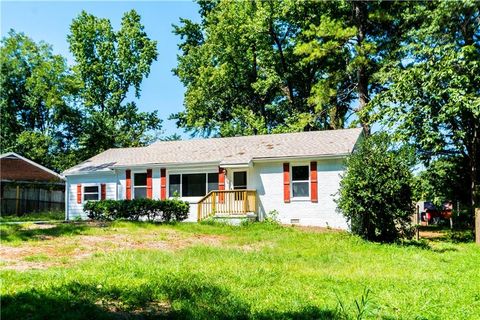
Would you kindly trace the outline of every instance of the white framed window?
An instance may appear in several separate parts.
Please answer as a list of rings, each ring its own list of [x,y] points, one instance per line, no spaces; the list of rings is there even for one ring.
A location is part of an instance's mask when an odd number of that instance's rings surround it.
[[[98,185],[84,185],[83,188],[83,201],[96,201],[100,200],[100,186]]]
[[[217,173],[208,173],[207,182],[207,193],[214,190],[218,190],[219,188],[219,174]]]
[[[178,196],[176,195],[181,196],[181,174],[170,174],[169,177],[169,197]]]
[[[169,184],[168,188],[169,192],[169,198],[177,195],[181,197],[203,197],[209,192],[213,190],[218,190],[218,173],[177,173],[175,174],[169,174]]]
[[[133,189],[133,198],[136,199],[146,198],[147,196],[147,173],[145,172],[140,172],[136,173],[133,173],[134,178]]]
[[[182,191],[181,193],[183,197],[190,197],[205,196],[206,192],[207,183],[206,174],[200,173],[192,173],[190,174],[182,174]]]
[[[291,190],[292,198],[303,199],[308,199],[310,194],[310,165],[291,165]]]

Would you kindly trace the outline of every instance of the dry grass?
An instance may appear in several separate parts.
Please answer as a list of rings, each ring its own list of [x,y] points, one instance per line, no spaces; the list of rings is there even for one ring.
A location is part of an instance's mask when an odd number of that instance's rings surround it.
[[[103,234],[89,235],[81,235],[73,237],[58,237],[46,234],[38,234],[33,236],[31,241],[9,245],[3,243],[0,249],[0,268],[21,271],[32,269],[45,269],[53,266],[68,265],[96,254],[121,250],[136,249],[172,251],[199,244],[214,246],[220,245],[227,237],[218,235],[188,234],[166,229],[161,231],[155,230],[141,230],[145,232],[131,233],[121,229],[110,229]],[[46,230],[59,227],[53,224],[25,224],[18,230]],[[99,225],[89,224],[90,227],[99,227]]]

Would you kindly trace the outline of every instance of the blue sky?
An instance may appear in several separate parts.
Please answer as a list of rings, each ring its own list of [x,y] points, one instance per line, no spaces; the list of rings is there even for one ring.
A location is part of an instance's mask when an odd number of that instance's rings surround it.
[[[72,21],[83,9],[99,17],[109,18],[116,31],[119,27],[121,18],[124,12],[134,9],[140,14],[146,32],[150,38],[158,42],[158,59],[153,63],[149,77],[143,80],[141,98],[135,101],[140,110],[147,111],[158,110],[160,117],[164,120],[163,127],[166,135],[177,133],[187,138],[189,134],[184,134],[182,129],[177,129],[174,121],[167,120],[168,116],[183,109],[183,96],[185,89],[178,79],[170,72],[176,65],[176,56],[179,52],[177,46],[179,38],[172,33],[172,24],[177,24],[180,17],[197,21],[201,18],[198,13],[198,5],[191,1],[150,1],[140,2],[114,1],[101,2],[97,1],[77,2],[45,2],[5,1],[1,0],[1,32],[2,38],[11,29],[24,33],[36,41],[42,40],[52,45],[53,51],[66,57],[70,64],[74,61],[68,49],[68,44],[66,38]]]

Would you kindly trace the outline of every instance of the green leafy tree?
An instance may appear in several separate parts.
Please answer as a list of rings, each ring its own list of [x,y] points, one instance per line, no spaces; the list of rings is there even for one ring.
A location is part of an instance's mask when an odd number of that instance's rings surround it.
[[[159,139],[162,141],[178,141],[182,140],[182,138],[179,134],[175,133],[174,134],[168,135],[161,138]]]
[[[306,62],[316,62],[321,66],[318,70],[322,75],[314,85],[309,100],[317,109],[331,114],[332,128],[343,128],[346,115],[356,114],[366,133],[370,131],[368,119],[368,112],[359,112],[365,109],[371,98],[382,86],[375,76],[382,66],[394,58],[396,53],[393,49],[399,46],[404,27],[403,17],[400,13],[412,5],[408,3],[396,1],[337,1],[324,4],[323,10],[319,12],[320,18],[318,24],[312,24],[303,31],[304,40],[299,43],[296,48],[296,53],[303,57]]]
[[[179,46],[182,52],[178,59],[178,66],[174,71],[186,88],[184,105],[186,110],[171,117],[178,120],[178,125],[196,134],[207,135],[216,134],[225,136],[331,128],[330,115],[315,107],[309,100],[314,84],[325,75],[321,73],[323,61],[307,61],[295,53],[295,47],[304,37],[301,31],[306,29],[312,22],[319,22],[319,12],[328,5],[318,2],[282,1],[221,1],[211,2],[199,1],[202,21],[197,23],[181,18],[181,24],[174,27],[174,31],[183,40]],[[338,62],[333,58],[328,62],[334,64]]]
[[[385,133],[377,133],[363,140],[356,151],[347,160],[347,169],[340,184],[339,197],[337,202],[340,212],[346,217],[352,232],[368,240],[386,242],[392,242],[402,236],[410,236],[411,230],[411,218],[413,213],[412,196],[412,175],[409,168],[412,163],[411,152],[406,148],[394,149],[394,145]]]
[[[126,102],[129,92],[133,91],[136,98],[140,98],[140,86],[143,79],[149,75],[151,65],[157,57],[156,41],[151,40],[147,35],[140,21],[140,16],[133,10],[124,14],[119,31],[114,31],[109,20],[96,17],[83,11],[78,17],[73,20],[68,37],[71,51],[76,61],[74,69],[82,84],[79,94],[85,107],[86,119],[82,136],[80,138],[80,146],[87,157],[113,147],[128,147],[145,145],[156,137],[155,133],[161,128],[161,122],[156,113],[139,112],[134,101]]]
[[[396,51],[391,49],[399,46],[404,24],[401,12],[412,5],[403,2],[375,1],[340,1],[336,2],[290,1],[261,1],[239,2],[225,0],[212,2],[200,1],[202,23],[196,23],[183,19],[174,31],[183,41],[178,47],[182,50],[175,73],[188,89],[185,95],[185,111],[172,116],[180,126],[197,134],[219,134],[223,136],[260,133],[344,128],[352,114],[356,114],[365,131],[369,133],[368,112],[359,113],[382,87],[375,75]]]
[[[401,58],[384,67],[378,75],[380,81],[386,85],[386,90],[376,96],[370,108],[376,108],[378,119],[393,130],[399,140],[407,141],[414,145],[418,155],[428,166],[429,161],[444,157],[458,156],[468,160],[467,170],[471,182],[470,189],[472,208],[479,205],[480,165],[480,3],[475,1],[459,1],[457,2],[417,2],[412,10],[408,10],[404,13],[405,19],[411,27],[409,32],[405,34],[402,45],[397,51]]]
[[[456,204],[458,200],[462,207],[469,206],[471,197],[470,182],[471,177],[468,170],[469,160],[461,156],[446,156],[433,160],[427,168],[416,175],[415,180],[414,197],[415,201],[426,200],[430,200],[436,205],[440,205],[444,202],[450,200]]]
[[[1,90],[0,97],[1,131],[0,144],[1,152],[10,151],[18,152],[27,157],[44,165],[60,170],[65,168],[72,164],[68,159],[77,153],[75,148],[78,136],[81,131],[82,114],[75,102],[75,94],[78,88],[78,83],[66,64],[65,60],[62,56],[53,54],[51,47],[43,42],[36,43],[24,34],[10,30],[7,36],[1,40],[0,55],[0,63],[1,67],[0,84]]]

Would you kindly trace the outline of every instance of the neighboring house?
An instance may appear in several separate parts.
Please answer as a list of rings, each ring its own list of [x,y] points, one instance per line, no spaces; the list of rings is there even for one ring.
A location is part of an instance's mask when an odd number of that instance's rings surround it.
[[[353,150],[362,133],[362,129],[336,130],[224,138],[198,139],[179,141],[160,141],[146,147],[110,149],[62,173],[67,178],[66,219],[86,218],[82,205],[88,200],[145,198],[166,199],[176,195],[192,204],[187,221],[197,221],[210,216],[230,216],[241,217],[253,213],[261,220],[271,211],[276,210],[282,223],[343,228],[347,227],[344,217],[336,211],[335,196],[339,188],[340,176],[344,171],[344,160]]]
[[[1,210],[1,215],[18,214],[26,214],[34,212],[47,211],[61,211],[65,209],[65,183],[63,177],[51,170],[35,162],[13,152],[11,152],[0,155],[0,178],[1,190],[0,194]]]

